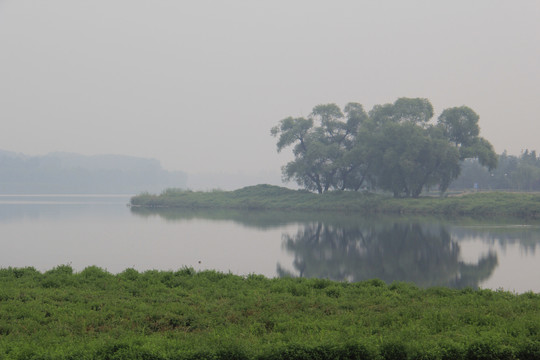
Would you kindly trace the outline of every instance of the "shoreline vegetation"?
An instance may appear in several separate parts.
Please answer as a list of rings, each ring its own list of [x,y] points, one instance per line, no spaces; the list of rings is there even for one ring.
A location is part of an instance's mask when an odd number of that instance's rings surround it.
[[[390,196],[368,192],[333,191],[321,194],[317,194],[304,190],[294,190],[277,186],[262,184],[246,187],[232,191],[213,190],[208,192],[177,189],[168,189],[157,195],[145,193],[132,197],[129,204],[133,207],[154,208],[214,209],[316,211],[355,212],[365,214],[399,214],[422,215],[479,216],[507,216],[532,219],[540,219],[540,193],[488,192],[468,193],[444,197],[394,198]]]
[[[357,283],[337,282],[324,279],[289,278],[267,278],[257,275],[240,276],[212,271],[196,271],[191,268],[183,268],[177,271],[139,271],[129,268],[115,275],[93,265],[77,273],[68,265],[61,265],[42,273],[33,268],[0,268],[0,359],[145,359],[149,360],[228,359],[256,360],[292,359],[536,359],[540,357],[540,295],[531,292],[520,294],[503,291],[439,288],[420,288],[408,283],[386,283],[376,279]]]

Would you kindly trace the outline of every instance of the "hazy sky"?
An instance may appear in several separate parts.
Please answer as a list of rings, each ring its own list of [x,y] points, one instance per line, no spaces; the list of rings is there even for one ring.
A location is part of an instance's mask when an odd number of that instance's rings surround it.
[[[430,99],[437,113],[448,107],[468,105],[480,115],[481,135],[491,141],[497,151],[518,154],[525,148],[540,150],[540,0],[410,1],[230,0],[226,1],[126,0],[0,0],[0,149],[35,155],[56,151],[76,152],[88,155],[110,153],[157,158],[166,169],[193,172],[277,172],[290,156],[289,150],[279,156],[269,129],[285,116],[307,116],[314,105],[333,102],[341,106],[351,101],[362,103],[367,111],[374,105],[395,101],[399,97],[424,97]]]

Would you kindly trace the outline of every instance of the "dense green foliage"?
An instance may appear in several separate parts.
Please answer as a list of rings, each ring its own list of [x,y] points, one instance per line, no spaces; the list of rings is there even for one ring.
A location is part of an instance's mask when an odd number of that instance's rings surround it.
[[[532,359],[540,356],[540,295],[532,293],[518,295],[501,291],[435,288],[421,289],[406,283],[386,284],[379,280],[355,283],[334,282],[322,279],[269,279],[255,275],[245,277],[211,271],[197,272],[189,268],[173,271],[148,271],[140,273],[131,268],[115,276],[95,266],[75,274],[70,266],[62,265],[42,274],[32,268],[14,268],[0,269],[0,358],[5,359],[418,359],[479,359],[483,358],[516,359]]]
[[[437,197],[430,197],[398,199],[378,194],[363,192],[332,191],[319,195],[303,190],[293,190],[281,187],[268,185],[256,185],[233,191],[195,192],[187,190],[169,189],[159,195],[143,194],[131,198],[132,206],[155,207],[203,208],[270,209],[314,211],[354,211],[366,213],[431,214],[464,215],[478,215],[485,216],[489,215],[512,216],[535,218],[540,216],[540,194],[528,193],[477,193],[454,197],[441,198]]]
[[[478,116],[472,109],[463,106],[444,110],[439,117],[436,125],[428,123],[433,116],[433,107],[427,99],[400,98],[392,104],[377,105],[367,114],[360,103],[348,103],[342,111],[336,104],[317,105],[308,118],[285,118],[270,131],[273,136],[278,137],[277,148],[278,152],[292,145],[295,159],[282,167],[284,179],[294,181],[308,190],[320,193],[333,189],[358,191],[362,187],[376,188],[392,192],[395,197],[418,197],[425,188],[436,187],[443,193],[460,172],[460,159],[477,158],[479,163],[491,169],[497,166],[497,158],[490,143],[479,136]]]
[[[461,175],[454,181],[450,187],[452,189],[472,189],[476,183],[479,189],[502,190],[529,191],[540,191],[540,159],[535,150],[532,151],[526,150],[519,156],[509,155],[505,152],[498,157],[498,164],[497,168],[491,171],[483,167],[476,161],[471,159],[463,163]]]

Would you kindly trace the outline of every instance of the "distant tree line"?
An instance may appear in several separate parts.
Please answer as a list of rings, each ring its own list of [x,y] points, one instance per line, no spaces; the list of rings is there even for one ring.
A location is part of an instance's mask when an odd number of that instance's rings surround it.
[[[187,174],[178,171],[172,172],[164,170],[158,160],[127,156],[115,155],[102,155],[88,156],[66,153],[53,153],[42,156],[31,156],[0,150],[0,193],[5,194],[135,194],[144,191],[158,192],[167,187],[177,187],[186,186]]]
[[[506,151],[498,156],[498,167],[491,171],[483,167],[474,159],[469,159],[463,162],[461,175],[452,184],[450,188],[458,190],[466,189],[495,190],[532,191],[540,191],[540,158],[535,150],[525,150],[518,156],[508,155]]]
[[[335,104],[316,105],[308,117],[288,117],[271,129],[271,134],[278,139],[277,144],[278,152],[289,146],[293,147],[294,159],[282,168],[284,181],[294,181],[308,190],[323,193],[332,189],[357,191],[365,187],[392,192],[395,197],[418,197],[424,189],[434,187],[443,192],[447,190],[451,182],[459,176],[463,160],[473,158],[481,165],[491,170],[497,167],[497,156],[491,144],[479,135],[478,116],[473,110],[465,106],[450,108],[443,111],[435,123],[431,122],[434,112],[430,100],[418,98],[400,98],[392,104],[377,105],[367,113],[359,103],[349,103],[342,110]]]

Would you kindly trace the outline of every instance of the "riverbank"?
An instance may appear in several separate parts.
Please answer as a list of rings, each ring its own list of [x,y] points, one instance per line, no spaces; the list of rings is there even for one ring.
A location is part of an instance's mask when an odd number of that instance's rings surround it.
[[[238,209],[316,211],[341,211],[346,212],[400,214],[431,215],[436,214],[458,216],[509,216],[527,218],[540,218],[540,193],[518,193],[496,192],[475,193],[441,198],[437,197],[405,198],[398,199],[384,195],[365,192],[330,192],[320,195],[301,190],[293,190],[281,187],[268,185],[256,185],[232,191],[193,192],[195,191],[169,189],[159,195],[145,194],[137,195],[131,199],[131,205],[136,207],[210,209]]]
[[[540,357],[540,294],[530,293],[520,295],[501,291],[436,288],[422,289],[406,283],[385,284],[380,279],[356,283],[336,282],[319,279],[270,279],[255,275],[239,276],[211,271],[197,272],[189,268],[174,271],[153,271],[139,272],[129,268],[116,276],[96,267],[89,267],[75,274],[70,266],[59,266],[42,274],[32,268],[0,269],[0,359],[11,359],[297,359],[389,359],[406,358],[457,359],[488,358],[531,359]]]

